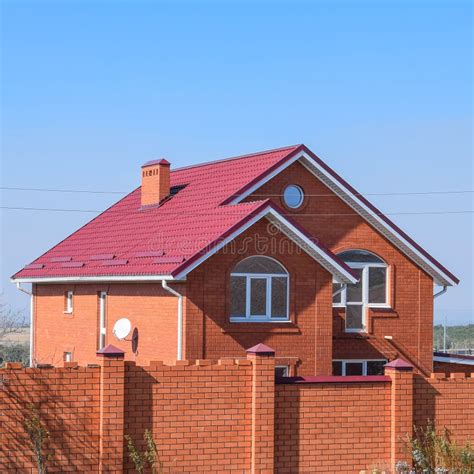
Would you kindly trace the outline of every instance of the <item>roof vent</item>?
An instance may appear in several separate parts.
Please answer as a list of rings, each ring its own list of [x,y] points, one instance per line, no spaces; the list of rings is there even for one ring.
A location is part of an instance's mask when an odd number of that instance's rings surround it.
[[[160,203],[165,198],[169,196],[170,192],[170,163],[164,159],[152,161],[145,163],[142,167],[141,200],[141,206],[148,206]]]

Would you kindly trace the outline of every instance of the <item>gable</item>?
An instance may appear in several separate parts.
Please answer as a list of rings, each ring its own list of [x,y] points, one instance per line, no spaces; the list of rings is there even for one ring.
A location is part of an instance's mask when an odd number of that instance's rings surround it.
[[[240,190],[233,196],[225,200],[226,204],[235,204],[239,202],[252,200],[254,198],[261,199],[265,197],[281,203],[281,196],[286,180],[293,174],[301,175],[301,179],[307,179],[301,169],[306,169],[323,187],[315,185],[315,193],[319,204],[313,213],[308,212],[308,204],[304,203],[298,214],[298,210],[286,210],[317,236],[322,236],[318,229],[340,228],[343,221],[353,220],[353,227],[367,223],[415,264],[432,277],[436,283],[445,286],[456,285],[460,281],[404,232],[308,149],[302,145],[300,150],[287,159],[287,161]],[[333,249],[338,246],[334,241],[331,245],[331,238],[325,234],[323,240]],[[319,225],[315,228],[313,223],[319,220]],[[303,213],[309,218],[304,222]]]

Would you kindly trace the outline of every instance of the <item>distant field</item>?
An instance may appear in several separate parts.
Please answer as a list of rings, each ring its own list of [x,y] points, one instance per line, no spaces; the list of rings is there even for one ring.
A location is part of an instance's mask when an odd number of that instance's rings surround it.
[[[28,343],[29,341],[29,327],[25,327],[27,328],[23,328],[17,333],[11,334],[6,336],[2,341],[3,342],[5,341],[17,343]]]

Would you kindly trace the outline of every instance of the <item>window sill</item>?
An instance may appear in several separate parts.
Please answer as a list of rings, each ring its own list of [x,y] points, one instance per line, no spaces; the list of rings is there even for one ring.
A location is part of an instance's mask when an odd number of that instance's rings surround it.
[[[247,318],[235,317],[231,317],[230,320],[231,323],[237,323],[260,324],[286,324],[291,323],[291,320],[287,319],[272,319],[268,318],[268,319]]]
[[[269,322],[255,322],[243,321],[236,322],[232,321],[221,328],[221,332],[224,333],[301,333],[300,328],[290,321]]]
[[[72,316],[73,315],[73,311],[63,311],[63,314],[68,316]]]

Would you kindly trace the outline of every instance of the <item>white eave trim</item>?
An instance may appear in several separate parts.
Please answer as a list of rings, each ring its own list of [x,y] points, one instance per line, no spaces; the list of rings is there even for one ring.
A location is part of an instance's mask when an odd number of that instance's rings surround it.
[[[319,247],[281,215],[269,206],[263,209],[251,219],[240,227],[187,267],[183,271],[176,275],[175,279],[180,280],[195,268],[230,242],[261,219],[265,217],[297,245],[333,275],[336,281],[343,283],[355,283],[359,280],[335,261]]]
[[[124,275],[123,276],[118,275],[114,276],[81,276],[59,277],[31,277],[11,279],[11,283],[68,283],[75,282],[79,283],[84,282],[150,282],[166,280],[177,280],[170,275],[134,275],[130,276]]]
[[[470,365],[474,366],[474,360],[472,359],[462,359],[459,357],[451,357],[437,356],[433,356],[433,360],[437,362],[451,363],[456,364]]]
[[[251,194],[282,171],[295,162],[300,160],[302,165],[326,185],[347,204],[407,256],[430,275],[436,283],[442,286],[453,286],[457,284],[452,278],[435,265],[392,227],[388,224],[376,213],[363,202],[342,183],[329,173],[317,162],[309,155],[305,151],[301,151],[243,193],[231,201],[230,204],[236,204],[242,201]]]

